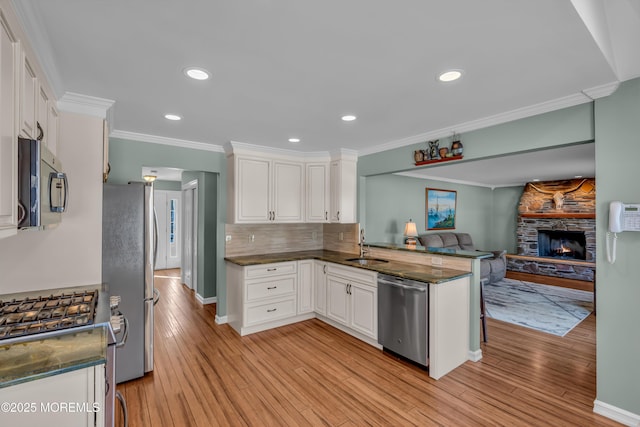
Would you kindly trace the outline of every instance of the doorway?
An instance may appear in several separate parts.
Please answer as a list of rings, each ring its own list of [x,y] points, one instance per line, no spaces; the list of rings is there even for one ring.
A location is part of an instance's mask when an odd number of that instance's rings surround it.
[[[155,268],[157,270],[180,268],[181,262],[181,229],[180,225],[182,216],[181,207],[182,194],[181,191],[162,190],[154,190],[154,203],[157,219],[158,233],[157,256]]]
[[[182,282],[191,289],[196,290],[197,286],[197,252],[198,241],[197,237],[198,231],[198,181],[194,180],[182,186],[182,216],[184,226],[182,244],[182,261],[181,266],[182,278]]]

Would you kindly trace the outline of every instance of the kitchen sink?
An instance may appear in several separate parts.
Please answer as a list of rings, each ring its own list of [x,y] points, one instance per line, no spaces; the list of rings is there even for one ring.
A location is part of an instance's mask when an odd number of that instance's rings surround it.
[[[373,258],[360,257],[358,258],[352,258],[346,259],[346,261],[351,262],[357,263],[361,265],[369,265],[385,263],[389,262],[388,260]]]

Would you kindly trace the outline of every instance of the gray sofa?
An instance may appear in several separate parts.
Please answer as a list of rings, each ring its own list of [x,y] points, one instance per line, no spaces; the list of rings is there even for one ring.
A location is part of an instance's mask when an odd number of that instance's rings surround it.
[[[442,233],[432,233],[419,235],[418,239],[421,245],[427,247],[455,249],[474,251],[476,250],[471,237],[468,233],[440,232]],[[493,253],[493,258],[481,259],[481,269],[480,273],[481,279],[488,279],[490,284],[504,278],[506,273],[506,250],[501,251],[485,251]]]

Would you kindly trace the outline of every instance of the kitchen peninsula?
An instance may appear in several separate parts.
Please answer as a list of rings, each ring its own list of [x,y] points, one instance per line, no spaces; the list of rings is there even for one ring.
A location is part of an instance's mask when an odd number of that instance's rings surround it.
[[[378,274],[390,275],[428,284],[429,375],[438,379],[470,358],[470,286],[472,275],[472,261],[491,255],[483,252],[460,251],[455,252],[423,249],[420,253],[408,254],[400,246],[385,244],[370,244],[366,258],[353,253],[324,250],[299,251],[227,257],[228,322],[241,336],[316,317],[378,348],[383,348],[378,342]],[[439,266],[432,260],[436,256],[448,259]],[[468,266],[459,270],[448,265]]]

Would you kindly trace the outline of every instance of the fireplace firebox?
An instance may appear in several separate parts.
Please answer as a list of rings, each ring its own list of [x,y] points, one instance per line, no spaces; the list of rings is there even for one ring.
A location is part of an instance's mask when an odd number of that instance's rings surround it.
[[[580,231],[548,230],[538,230],[538,256],[545,257],[582,260],[586,260],[586,237],[584,232]]]

